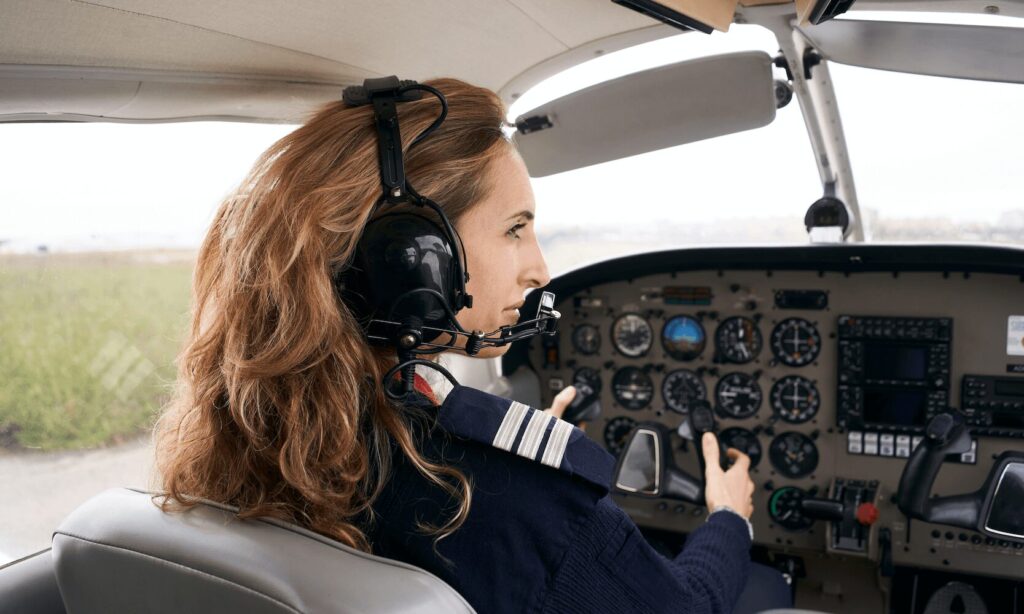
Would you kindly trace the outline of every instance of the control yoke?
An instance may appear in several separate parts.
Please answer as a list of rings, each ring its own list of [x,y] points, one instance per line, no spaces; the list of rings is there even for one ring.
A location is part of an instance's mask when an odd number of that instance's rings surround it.
[[[699,477],[693,476],[679,468],[675,462],[672,443],[672,429],[658,422],[644,422],[634,428],[616,465],[612,482],[615,491],[652,498],[671,498],[705,506],[704,483],[706,464],[701,441],[704,432],[716,432],[716,424],[713,411],[707,402],[698,400],[690,410],[688,419],[681,424],[679,430],[681,435],[692,436],[698,457],[700,472]],[[801,502],[801,513],[807,518],[840,521],[854,514],[843,502],[830,499],[804,497]],[[731,462],[725,452],[725,448],[719,440],[719,465],[726,470]]]
[[[906,516],[929,522],[974,530],[1003,540],[1024,541],[1024,513],[1022,503],[1024,495],[1024,452],[1008,451],[999,456],[982,487],[975,492],[934,498],[930,496],[936,478],[947,455],[967,452],[971,446],[970,432],[961,414],[947,412],[934,416],[926,426],[925,437],[909,458],[902,473],[897,494],[897,505]]]
[[[643,422],[632,431],[615,468],[613,479],[615,491],[655,498],[670,498],[705,505],[704,488],[705,462],[701,440],[704,433],[715,430],[715,419],[710,404],[699,400],[690,410],[688,420],[680,428],[688,427],[692,433],[700,467],[700,476],[693,476],[676,466],[673,453],[672,436],[673,430],[659,422]],[[726,467],[729,462],[720,443],[720,465]]]

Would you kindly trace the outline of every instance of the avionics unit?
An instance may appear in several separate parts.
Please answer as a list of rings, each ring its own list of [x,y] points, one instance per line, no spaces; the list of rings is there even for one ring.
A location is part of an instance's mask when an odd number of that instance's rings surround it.
[[[841,315],[838,319],[838,401],[837,422],[840,427],[851,430],[866,430],[894,433],[921,433],[931,417],[946,410],[949,404],[950,368],[952,318],[907,318]]]
[[[983,435],[1024,438],[1024,377],[996,377],[980,375],[963,375],[961,390],[961,406],[971,430],[977,434]]]

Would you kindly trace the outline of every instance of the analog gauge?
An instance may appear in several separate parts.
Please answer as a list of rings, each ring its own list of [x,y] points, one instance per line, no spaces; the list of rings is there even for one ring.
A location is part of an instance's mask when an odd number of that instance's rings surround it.
[[[613,455],[618,456],[622,451],[627,442],[627,438],[629,434],[637,424],[637,421],[627,416],[618,416],[608,421],[604,431],[604,439],[606,447]]]
[[[572,333],[572,344],[575,350],[581,354],[588,355],[596,354],[600,348],[601,338],[599,328],[592,324],[583,324],[575,327]]]
[[[602,382],[600,374],[596,369],[588,367],[581,367],[575,371],[573,378],[573,385],[576,389],[578,398],[592,399],[598,396],[602,387]]]
[[[802,510],[802,502],[808,496],[807,492],[797,486],[785,486],[774,491],[769,499],[768,508],[769,514],[773,522],[787,530],[794,531],[802,531],[812,527],[813,519],[807,517]]]
[[[670,409],[679,413],[687,413],[695,400],[706,400],[706,389],[700,377],[692,371],[681,369],[668,373],[665,377],[662,384],[662,393],[665,404]]]
[[[728,417],[739,419],[747,418],[755,414],[759,410],[762,400],[762,391],[759,385],[753,377],[745,373],[735,372],[727,375],[720,379],[716,387],[716,400],[720,413]]]
[[[718,438],[722,445],[726,448],[732,447],[746,454],[750,457],[750,468],[756,467],[760,460],[762,455],[762,449],[759,441],[756,435],[752,432],[746,429],[739,427],[731,427],[722,431],[718,434]]]
[[[625,367],[616,372],[612,381],[612,389],[614,397],[618,404],[629,410],[637,410],[642,409],[650,403],[653,397],[654,391],[653,383],[649,376],[640,369],[635,367]]]
[[[769,457],[774,468],[785,476],[792,478],[799,478],[809,475],[816,469],[819,457],[817,448],[812,440],[804,434],[791,431],[780,434],[773,439],[769,448]]]
[[[775,383],[771,392],[771,406],[781,419],[790,423],[802,423],[808,421],[816,415],[820,405],[820,397],[815,384],[810,380],[798,375],[791,375],[782,378]]]
[[[757,325],[752,319],[740,316],[725,319],[719,326],[716,332],[716,344],[718,352],[726,361],[734,363],[747,363],[755,359],[760,352],[763,344],[762,337]]]
[[[662,343],[667,354],[678,361],[690,361],[700,356],[706,346],[706,336],[702,325],[694,318],[687,316],[674,316],[667,321],[662,330]]]
[[[801,318],[789,318],[776,325],[771,335],[771,349],[776,358],[785,365],[796,367],[804,366],[814,361],[818,356],[821,345],[821,337],[814,323]]]
[[[651,347],[653,339],[653,334],[650,324],[640,315],[631,313],[623,315],[616,319],[612,326],[612,337],[616,349],[622,354],[629,357],[639,357],[647,353]]]

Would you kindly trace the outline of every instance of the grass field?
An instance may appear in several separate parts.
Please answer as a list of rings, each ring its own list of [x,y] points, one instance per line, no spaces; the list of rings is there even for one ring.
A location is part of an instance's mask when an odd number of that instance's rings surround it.
[[[175,375],[173,361],[180,347],[188,320],[190,278],[193,264],[192,254],[171,252],[98,254],[43,254],[27,256],[0,256],[0,448],[77,449],[114,443],[150,427],[160,406],[167,400]]]

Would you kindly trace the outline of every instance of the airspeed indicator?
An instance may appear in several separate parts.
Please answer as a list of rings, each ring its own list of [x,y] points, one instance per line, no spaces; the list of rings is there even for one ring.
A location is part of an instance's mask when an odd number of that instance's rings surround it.
[[[611,335],[615,348],[623,355],[629,357],[639,357],[645,355],[651,347],[653,342],[653,331],[648,321],[640,315],[633,313],[627,313],[616,319],[612,326]]]

